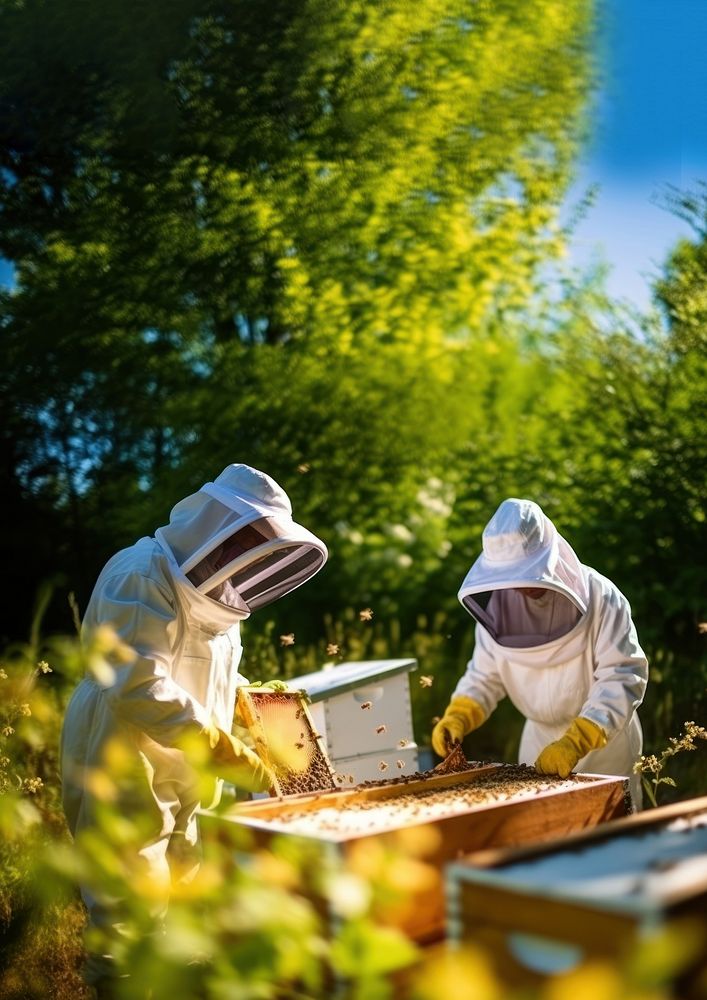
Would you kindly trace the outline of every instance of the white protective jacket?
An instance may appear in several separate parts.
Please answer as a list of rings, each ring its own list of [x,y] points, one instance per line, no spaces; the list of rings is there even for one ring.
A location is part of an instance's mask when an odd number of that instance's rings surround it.
[[[100,573],[83,619],[83,633],[88,635],[100,624],[109,624],[136,654],[129,663],[115,664],[115,681],[106,687],[89,675],[79,684],[68,705],[62,731],[62,776],[64,809],[73,835],[92,824],[95,803],[86,777],[103,763],[105,746],[116,737],[135,751],[138,767],[144,774],[146,800],[155,808],[155,835],[140,853],[155,878],[169,880],[171,857],[179,856],[182,867],[191,860],[197,841],[196,812],[200,804],[194,773],[177,744],[189,731],[198,732],[210,722],[231,733],[237,686],[249,682],[238,670],[241,657],[240,621],[249,616],[248,606],[231,590],[229,606],[200,591],[183,572],[234,532],[267,516],[318,550],[317,569],[327,559],[324,544],[291,519],[291,505],[284,491],[267,475],[244,465],[230,465],[218,478],[173,507],[169,524],[114,555]],[[84,893],[90,911],[97,903]]]
[[[453,694],[474,698],[489,715],[505,695],[526,718],[519,749],[519,762],[533,764],[543,748],[563,735],[575,717],[582,716],[602,727],[608,744],[580,759],[576,771],[630,776],[634,803],[640,804],[640,783],[632,768],[642,749],[642,732],[636,710],[643,700],[648,674],[648,663],[639,643],[628,601],[612,582],[582,563],[535,502],[512,498],[503,502],[483,533],[483,552],[470,569],[459,592],[460,603],[477,619],[474,653]],[[518,587],[545,590],[538,600],[520,593]]]

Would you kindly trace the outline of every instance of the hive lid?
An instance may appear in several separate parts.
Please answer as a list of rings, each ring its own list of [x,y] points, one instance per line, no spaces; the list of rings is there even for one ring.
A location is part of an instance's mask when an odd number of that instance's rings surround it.
[[[354,689],[364,684],[382,680],[400,673],[417,669],[417,660],[413,658],[380,660],[353,662],[346,662],[308,674],[292,678],[291,683],[301,689],[306,691],[311,701],[316,702]]]
[[[238,717],[247,727],[254,741],[259,756],[275,775],[274,791],[278,796],[336,788],[334,771],[323,746],[321,734],[317,733],[307,706],[307,695],[302,691],[289,690],[280,692],[260,687],[243,686],[238,688],[236,711]]]

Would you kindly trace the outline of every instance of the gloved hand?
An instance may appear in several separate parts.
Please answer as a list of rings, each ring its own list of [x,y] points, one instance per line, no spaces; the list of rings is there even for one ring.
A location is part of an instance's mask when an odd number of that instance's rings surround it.
[[[465,735],[479,727],[485,721],[486,713],[478,702],[468,696],[458,695],[453,697],[442,718],[433,729],[431,739],[434,751],[441,757],[446,757],[454,743],[461,742]]]
[[[202,730],[202,734],[206,737],[214,767],[220,777],[232,784],[252,792],[268,791],[274,784],[274,777],[272,773],[255,752],[251,750],[240,740],[214,725],[209,725]]]
[[[285,682],[278,680],[273,680],[266,682],[254,682],[248,685],[250,687],[254,687],[271,690],[275,692],[281,692],[289,690],[288,686]]]
[[[542,774],[553,774],[565,778],[571,773],[579,760],[592,750],[602,748],[607,742],[606,734],[602,728],[590,720],[580,716],[575,718],[563,736],[545,747],[535,762],[535,769]]]

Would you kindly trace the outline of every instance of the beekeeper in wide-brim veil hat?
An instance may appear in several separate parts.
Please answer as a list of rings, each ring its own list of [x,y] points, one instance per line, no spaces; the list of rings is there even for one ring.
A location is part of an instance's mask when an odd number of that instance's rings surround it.
[[[518,762],[532,764],[543,773],[566,776],[573,770],[629,776],[635,802],[640,802],[640,782],[632,770],[643,746],[637,710],[644,696],[649,666],[638,640],[628,600],[610,580],[582,562],[536,502],[511,497],[501,503],[483,531],[483,552],[477,557],[457,593],[461,604],[477,621],[473,654],[444,714],[432,731],[432,746],[440,756],[484,722],[506,695],[526,720],[519,747]]]
[[[116,783],[114,807],[129,815],[153,816],[155,825],[135,855],[157,884],[166,884],[198,863],[198,808],[216,803],[223,779],[245,792],[262,792],[272,787],[272,774],[233,728],[237,689],[249,680],[238,671],[242,655],[240,624],[250,613],[293,591],[322,568],[328,555],[324,543],[292,518],[292,507],[284,490],[267,474],[244,464],[233,464],[173,507],[168,523],[113,555],[102,568],[83,617],[82,635],[89,640],[98,628],[111,626],[127,655],[111,661],[110,676],[100,680],[90,671],[75,690],[65,712],[61,743],[63,804],[69,827],[75,837],[94,826],[99,800],[90,776],[104,768],[114,745],[138,762],[136,788]],[[101,926],[119,935],[120,913],[92,886],[81,886],[91,926]],[[92,953],[84,975],[90,983],[110,974],[111,962]],[[217,773],[220,781],[201,783],[199,769]]]
[[[195,494],[184,499],[172,509],[169,526],[158,529],[157,537],[168,545],[174,555],[180,570],[199,592],[230,606],[251,612],[273,602],[306,582],[325,564],[328,554],[324,542],[293,519],[291,503],[286,493],[270,476],[247,465],[234,464],[229,466],[212,482],[208,482]],[[204,503],[207,497],[218,503]]]

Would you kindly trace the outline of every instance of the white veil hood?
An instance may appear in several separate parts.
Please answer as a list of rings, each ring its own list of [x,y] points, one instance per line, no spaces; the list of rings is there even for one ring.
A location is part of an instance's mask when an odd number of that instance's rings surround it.
[[[468,572],[458,593],[458,598],[465,609],[484,625],[488,627],[483,603],[475,600],[475,596],[501,590],[514,590],[520,588],[541,588],[561,594],[575,606],[581,615],[586,615],[589,599],[588,580],[578,557],[537,503],[524,499],[510,498],[503,501],[483,531],[482,540],[483,550]]]

